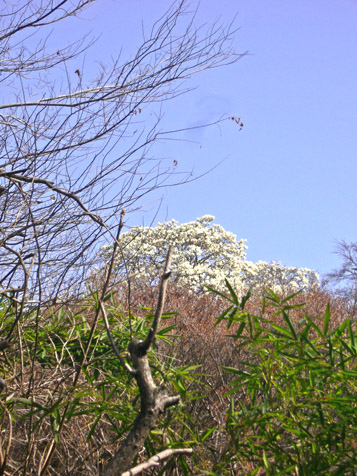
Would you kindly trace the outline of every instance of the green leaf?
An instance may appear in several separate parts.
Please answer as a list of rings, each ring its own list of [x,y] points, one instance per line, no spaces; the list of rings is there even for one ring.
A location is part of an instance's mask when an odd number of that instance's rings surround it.
[[[103,300],[105,302],[112,298],[117,292],[115,289],[114,291],[112,291],[105,296]]]
[[[323,337],[323,335],[321,331],[317,325],[313,322],[311,318],[304,313],[304,318],[308,321],[311,326],[316,332],[319,336],[319,337]]]
[[[240,305],[240,306],[243,311],[247,302],[250,298],[252,294],[252,287],[250,287],[246,295],[242,297],[242,299]]]
[[[263,457],[264,465],[267,470],[270,470],[270,464],[268,460],[264,449],[263,452]]]
[[[215,426],[211,428],[210,428],[205,431],[204,432],[200,437],[201,442],[204,442],[207,438],[208,440],[209,436],[218,428]]]
[[[285,304],[283,303],[287,302],[295,297],[303,291],[301,290],[300,290],[296,292],[283,299],[281,302],[281,304]]]
[[[226,319],[227,314],[230,312],[233,307],[232,305],[222,312],[222,314],[217,318],[216,319],[216,324],[215,322],[214,327],[216,327],[221,321]]]
[[[302,336],[302,338],[307,345],[313,350],[315,354],[320,355],[321,355],[321,353],[313,343],[313,342],[310,341],[304,333]]]
[[[245,322],[241,322],[238,328],[237,332],[234,336],[235,339],[237,340],[241,335],[244,329],[246,324]]]
[[[356,354],[356,342],[354,333],[352,327],[351,322],[349,318],[347,318],[347,325],[350,339],[351,347],[355,352]]]
[[[59,444],[59,439],[58,428],[56,418],[52,415],[50,415],[50,421],[51,423],[52,431],[56,444]]]
[[[37,408],[42,410],[46,408],[44,407],[38,403],[29,399],[21,397],[15,397],[13,400],[28,406]]]
[[[266,287],[265,290],[266,294],[269,299],[270,300],[277,304],[280,304],[280,300],[278,296],[273,291],[273,290],[268,287]]]
[[[233,416],[235,412],[235,408],[234,399],[232,398],[231,397],[230,402],[228,413],[228,416],[233,417]]]
[[[289,316],[285,311],[286,310],[282,310],[282,315],[290,330],[295,340],[297,340],[297,335],[292,323]]]
[[[348,319],[346,319],[341,325],[337,327],[338,328],[329,333],[330,336],[335,336],[337,337],[341,335],[344,331],[348,325]]]
[[[94,432],[96,427],[102,416],[102,415],[100,412],[97,417],[95,419],[91,427],[86,439],[87,441],[88,442],[91,438]]]
[[[233,367],[220,366],[220,368],[226,372],[235,374],[248,376],[251,375],[237,368]]]
[[[291,332],[289,330],[278,325],[273,323],[270,323],[271,327],[276,330],[280,333],[290,338],[293,338],[293,336]]]
[[[327,334],[329,326],[331,314],[330,311],[330,303],[328,303],[326,309],[324,317],[323,334],[325,336],[327,336]]]
[[[230,293],[232,299],[231,300],[235,306],[239,307],[239,301],[237,296],[232,287],[227,279],[225,279],[225,282],[228,289]]]
[[[230,301],[231,303],[231,299],[226,295],[206,285],[204,287],[208,289],[211,292],[215,294],[220,296],[226,300]]]

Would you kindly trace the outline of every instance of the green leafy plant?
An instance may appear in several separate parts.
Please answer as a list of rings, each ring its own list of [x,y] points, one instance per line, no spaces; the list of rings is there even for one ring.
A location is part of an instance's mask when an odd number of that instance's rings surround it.
[[[232,375],[231,388],[226,396],[231,399],[226,422],[226,430],[230,437],[230,443],[226,449],[224,461],[216,470],[223,471],[227,460],[235,461],[236,468],[252,468],[243,474],[288,475],[310,476],[315,475],[354,475],[357,467],[357,445],[355,441],[357,432],[357,341],[356,330],[348,318],[335,328],[331,325],[331,313],[328,305],[323,317],[312,317],[305,313],[303,305],[293,304],[296,293],[282,300],[271,290],[267,288],[260,315],[252,315],[246,309],[249,294],[240,301],[227,280],[228,295],[214,291],[229,302],[229,306],[217,320],[217,324],[225,320],[238,349],[244,350],[238,365],[234,367],[224,367],[224,371]],[[298,321],[291,319],[290,314],[293,309],[300,309],[301,317]],[[267,307],[273,307],[272,317],[267,317]]]
[[[22,428],[28,428],[32,443],[31,451],[38,455],[45,454],[48,448],[42,442],[51,438],[64,449],[55,453],[49,472],[72,470],[72,474],[79,474],[85,462],[95,472],[96,451],[106,457],[106,448],[112,449],[131,428],[140,407],[139,392],[134,380],[126,371],[113,353],[103,320],[99,318],[87,352],[87,361],[83,366],[81,359],[91,328],[91,320],[98,307],[98,293],[91,292],[79,305],[49,310],[41,318],[39,325],[35,325],[36,313],[29,308],[18,325],[18,334],[21,338],[19,346],[11,345],[2,364],[2,373],[8,384],[2,395],[0,417],[4,424],[15,425],[14,434]],[[148,356],[154,380],[160,385],[165,384],[187,401],[195,397],[188,389],[189,382],[196,379],[198,365],[181,365],[177,359],[169,358],[176,338],[172,321],[175,313],[162,313],[163,324],[156,334],[156,341]],[[154,316],[151,308],[142,308],[140,315],[129,314],[122,305],[115,303],[113,292],[105,299],[108,322],[118,350],[124,352],[132,337],[139,341],[145,338],[153,324]],[[183,424],[186,414],[179,408],[177,412],[169,412],[158,421],[158,425],[149,435],[145,443],[145,457],[150,457],[165,449],[187,448],[193,444]],[[3,300],[0,309],[0,325],[3,333],[7,332],[17,318],[10,302]],[[36,373],[31,394],[29,394],[29,370],[34,358],[36,365]],[[190,474],[184,457],[180,456],[174,464],[181,468],[182,474]],[[81,364],[81,378],[74,384],[74,375]],[[8,456],[15,460],[22,455],[12,452]],[[61,460],[62,451],[66,451],[68,458]],[[10,450],[11,432],[8,441]],[[165,466],[172,464],[169,459]]]

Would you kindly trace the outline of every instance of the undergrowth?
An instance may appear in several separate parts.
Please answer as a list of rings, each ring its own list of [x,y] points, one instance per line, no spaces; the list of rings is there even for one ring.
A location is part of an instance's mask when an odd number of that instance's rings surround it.
[[[355,440],[357,423],[356,408],[357,372],[356,363],[357,341],[354,325],[345,315],[344,305],[323,293],[301,294],[283,299],[268,291],[265,300],[251,297],[239,301],[232,288],[227,288],[227,295],[214,294],[193,296],[180,289],[170,289],[166,307],[176,312],[164,314],[164,323],[150,357],[154,378],[181,396],[181,405],[163,415],[157,428],[153,429],[135,464],[166,448],[193,447],[193,458],[173,458],[148,474],[273,475],[356,475],[357,451]],[[135,383],[122,367],[111,348],[104,323],[99,320],[91,339],[86,360],[77,383],[74,378],[81,363],[98,302],[94,292],[70,306],[43,311],[42,316],[28,306],[20,321],[16,319],[16,305],[3,298],[0,307],[0,329],[2,337],[0,371],[4,383],[0,398],[1,432],[0,475],[40,475],[43,458],[54,440],[57,444],[47,475],[98,475],[133,422],[140,408],[139,395]],[[131,299],[130,321],[120,290],[106,298],[108,318],[117,347],[124,353],[132,334],[137,340],[145,336],[153,318],[151,309],[156,299],[155,290],[133,287]],[[10,342],[5,339],[13,325],[17,327]],[[223,308],[228,299],[229,308]]]

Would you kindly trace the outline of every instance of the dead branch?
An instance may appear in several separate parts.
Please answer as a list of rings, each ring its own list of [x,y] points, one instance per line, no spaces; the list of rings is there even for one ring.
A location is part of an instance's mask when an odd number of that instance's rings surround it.
[[[183,449],[171,449],[165,450],[153,456],[146,462],[136,466],[125,472],[120,475],[123,476],[134,476],[139,474],[143,471],[148,469],[154,466],[157,466],[163,461],[171,456],[179,454],[184,454],[191,455],[193,452],[193,450],[189,448],[185,448]]]
[[[165,296],[168,279],[170,274],[169,269],[171,261],[172,248],[170,247],[166,260],[164,271],[161,279],[158,303],[153,325],[150,329],[144,342],[135,340],[131,341],[128,348],[136,381],[140,392],[141,408],[132,428],[126,438],[122,441],[118,450],[103,472],[103,476],[115,476],[120,473],[129,469],[135,457],[142,447],[151,430],[157,425],[158,418],[168,408],[178,404],[180,400],[180,396],[170,396],[165,386],[157,386],[153,379],[147,354],[154,340],[161,318],[164,306]]]

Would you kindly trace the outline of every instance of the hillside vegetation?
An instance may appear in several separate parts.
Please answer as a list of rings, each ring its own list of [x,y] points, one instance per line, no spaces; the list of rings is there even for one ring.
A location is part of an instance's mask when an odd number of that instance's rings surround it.
[[[83,29],[85,12],[96,0],[29,0],[0,2],[0,81],[1,87],[0,148],[0,476],[46,476],[223,475],[316,476],[357,474],[356,428],[356,247],[343,246],[344,267],[333,275],[339,284],[352,279],[352,285],[339,294],[323,287],[316,271],[261,261],[255,264],[246,260],[246,243],[214,222],[210,214],[183,225],[174,220],[149,227],[126,228],[126,217],[142,208],[147,195],[166,187],[194,181],[198,176],[180,169],[179,162],[160,148],[187,131],[187,122],[175,127],[163,122],[166,101],[177,100],[196,87],[191,78],[206,70],[228,66],[245,56],[233,50],[234,26],[199,24],[197,9],[187,0],[175,0],[153,25],[143,25],[141,40],[128,58],[121,57],[120,25],[110,34],[111,45],[117,45],[117,57],[93,58],[93,39]],[[244,126],[240,118],[221,115],[211,126],[228,121],[238,132]],[[192,130],[206,126],[195,122]]]
[[[167,448],[193,448],[193,454],[169,458],[156,469],[152,467],[146,474],[231,474],[302,475],[355,474],[357,455],[355,440],[357,423],[356,399],[357,371],[356,364],[357,342],[353,323],[346,317],[344,303],[320,291],[307,292],[281,300],[270,291],[264,300],[254,297],[241,301],[227,288],[227,299],[213,293],[194,296],[183,289],[171,287],[168,291],[166,309],[155,345],[149,355],[153,377],[158,385],[164,385],[181,398],[181,403],[161,416],[133,463],[138,464]],[[16,339],[1,342],[2,355],[1,370],[4,379],[1,397],[2,427],[2,474],[38,474],[52,439],[58,442],[47,474],[54,475],[98,475],[131,427],[140,408],[140,400],[137,386],[113,353],[102,317],[98,319],[80,378],[74,383],[98,304],[98,294],[94,293],[61,309],[54,308],[41,316],[27,308],[20,322],[16,322],[16,310],[13,303],[3,300],[0,313],[2,335],[7,334],[14,324],[17,328]],[[133,286],[129,321],[124,290],[116,289],[106,297],[107,316],[116,345],[124,354],[132,334],[137,339],[144,339],[153,321],[152,311],[157,299],[156,290],[149,286],[145,289]]]

